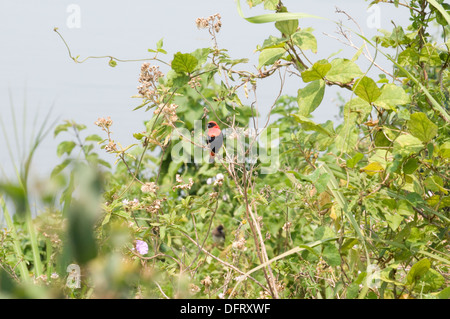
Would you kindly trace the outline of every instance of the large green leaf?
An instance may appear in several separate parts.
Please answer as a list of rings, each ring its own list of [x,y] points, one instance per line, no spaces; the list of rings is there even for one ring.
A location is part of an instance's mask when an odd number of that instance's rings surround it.
[[[293,34],[292,37],[294,44],[298,46],[302,51],[310,50],[314,53],[317,53],[317,41],[314,35],[310,32],[304,30],[300,30]]]
[[[322,254],[323,258],[330,266],[334,266],[335,267],[340,266],[341,262],[341,257],[338,248],[333,244],[326,244],[323,250]]]
[[[359,97],[356,97],[347,102],[344,107],[344,119],[347,121],[357,120],[355,121],[360,124],[364,122],[367,118],[367,116],[371,113],[372,107],[367,101]]]
[[[430,121],[424,113],[418,112],[410,115],[410,119],[408,123],[408,129],[410,133],[414,136],[418,138],[423,142],[428,142],[436,136],[438,129],[437,125]]]
[[[298,90],[297,100],[299,108],[299,115],[308,116],[319,106],[322,101],[324,95],[325,87],[325,82],[322,80],[315,80],[307,85],[306,87]]]
[[[293,34],[297,31],[298,25],[298,20],[296,19],[292,20],[279,21],[275,22],[275,27],[285,36],[289,36]]]
[[[347,121],[340,130],[337,136],[336,135],[335,144],[337,149],[341,152],[348,152],[352,151],[355,147],[358,139],[358,132],[353,121]]]
[[[186,53],[177,52],[174,56],[174,58],[172,61],[171,66],[174,71],[178,73],[192,73],[196,68],[198,64],[198,59],[194,56],[192,54]]]
[[[429,270],[431,266],[431,262],[426,258],[424,258],[413,265],[409,271],[407,275],[407,284],[411,284],[417,281]]]
[[[394,144],[394,153],[396,153],[404,156],[408,156],[414,153],[416,153],[423,149],[423,145],[421,141],[417,138],[411,135],[407,134],[399,136],[395,141]]]
[[[326,60],[324,59],[316,62],[313,66],[306,70],[301,73],[302,78],[305,83],[317,80],[323,79],[331,68],[331,64]]]
[[[410,102],[410,98],[402,88],[394,84],[385,84],[381,90],[381,94],[374,103],[376,105],[381,107],[385,109],[391,109],[395,110],[397,105],[402,105],[406,104]]]
[[[354,79],[359,77],[363,75],[363,73],[357,64],[347,59],[337,58],[331,61],[331,68],[327,73],[326,77],[329,81],[343,83],[348,83]]]
[[[366,76],[365,76],[360,79],[354,84],[353,90],[356,95],[370,103],[376,101],[381,94],[381,91],[376,84],[374,80]]]
[[[278,60],[283,56],[286,51],[284,48],[267,48],[269,49],[264,49],[260,54],[259,59],[259,63],[258,68],[260,68],[265,65],[269,65],[272,64]]]
[[[315,123],[315,122],[308,118],[304,116],[297,114],[289,114],[294,117],[297,122],[301,124],[303,130],[308,131],[315,131],[326,135],[331,136],[331,134],[327,129],[320,125]]]

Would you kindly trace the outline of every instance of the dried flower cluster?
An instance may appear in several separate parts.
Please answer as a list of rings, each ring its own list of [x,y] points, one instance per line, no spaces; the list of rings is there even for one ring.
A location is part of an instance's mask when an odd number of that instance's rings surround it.
[[[247,249],[246,245],[246,241],[244,237],[240,237],[240,238],[232,243],[232,248],[237,250],[246,251]]]
[[[157,88],[159,79],[165,75],[159,70],[159,66],[154,65],[150,65],[150,63],[146,62],[141,65],[141,70],[139,78],[139,82],[141,83],[138,87],[138,91],[143,97],[156,103],[158,101],[158,97]]]
[[[192,77],[188,83],[189,84],[191,88],[200,87],[201,85],[200,81],[200,77],[198,76],[194,77]]]
[[[137,207],[139,204],[139,200],[136,198],[135,198],[131,201],[130,201],[126,199],[123,200],[122,203],[124,205],[125,209],[128,209]]]
[[[282,229],[285,231],[289,231],[292,225],[292,224],[291,222],[287,222],[283,225]]]
[[[157,199],[150,204],[150,205],[146,207],[146,211],[154,214],[158,212],[161,207],[162,202],[166,200],[167,199],[163,198],[161,199]]]
[[[211,286],[212,282],[211,278],[209,275],[207,276],[202,280],[201,279],[201,284],[205,286],[206,287],[207,287]]]
[[[98,118],[98,119],[94,124],[99,127],[108,134],[108,144],[104,146],[104,149],[108,152],[113,152],[117,151],[117,146],[115,142],[111,139],[111,134],[110,127],[112,126],[113,122],[109,116],[106,118]]]
[[[100,127],[103,130],[107,132],[108,132],[110,127],[111,127],[113,123],[112,119],[108,116],[107,118],[97,118],[99,119],[95,122],[94,123],[95,125]]]
[[[159,104],[158,108],[154,111],[154,114],[157,114],[162,113],[165,117],[166,119],[169,123],[173,123],[177,121],[178,119],[178,117],[176,113],[176,109],[178,108],[178,105],[174,104],[166,105],[168,104]]]
[[[197,18],[195,22],[196,22],[197,28],[202,29],[210,28],[210,33],[213,29],[217,34],[219,32],[222,25],[220,13],[215,13],[217,14],[212,15],[207,18]]]
[[[189,178],[189,183],[185,184],[181,184],[184,182],[180,175],[178,173],[176,176],[176,180],[179,184],[172,187],[172,190],[181,189],[191,189],[192,185],[193,187],[194,182],[192,178]]]
[[[158,187],[155,182],[148,182],[144,184],[143,184],[141,188],[141,191],[144,193],[153,193],[153,194],[157,192]]]
[[[191,294],[195,294],[199,292],[200,292],[200,288],[196,285],[191,283],[189,286],[189,290]]]

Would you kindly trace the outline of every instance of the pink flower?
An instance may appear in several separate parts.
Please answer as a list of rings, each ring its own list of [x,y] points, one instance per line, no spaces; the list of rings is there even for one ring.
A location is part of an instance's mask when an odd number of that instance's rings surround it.
[[[136,240],[136,250],[137,250],[139,254],[144,255],[148,253],[148,244],[145,242],[141,240]]]

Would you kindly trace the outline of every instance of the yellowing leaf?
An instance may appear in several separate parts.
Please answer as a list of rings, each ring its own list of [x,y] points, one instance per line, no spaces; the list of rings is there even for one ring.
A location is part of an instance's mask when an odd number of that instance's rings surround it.
[[[361,169],[364,171],[370,176],[372,176],[379,172],[381,172],[383,171],[383,167],[380,163],[376,162],[373,162]]]

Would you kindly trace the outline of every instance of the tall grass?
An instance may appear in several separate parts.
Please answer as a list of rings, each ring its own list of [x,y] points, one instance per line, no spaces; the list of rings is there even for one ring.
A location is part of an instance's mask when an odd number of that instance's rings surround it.
[[[37,149],[56,123],[56,119],[53,123],[50,123],[50,115],[53,107],[50,108],[41,123],[38,123],[39,116],[34,116],[33,122],[29,124],[27,118],[28,112],[26,100],[24,101],[22,111],[22,123],[18,122],[11,92],[9,91],[11,119],[9,120],[4,118],[4,114],[0,113],[0,124],[3,137],[5,144],[0,146],[2,152],[7,152],[9,156],[11,164],[15,174],[15,180],[5,171],[0,162],[0,168],[3,176],[0,181],[0,210],[6,223],[8,229],[11,233],[14,249],[16,261],[23,281],[28,281],[31,275],[25,262],[21,245],[17,237],[17,230],[13,220],[14,213],[23,222],[24,230],[28,234],[30,241],[33,259],[33,272],[36,277],[43,275],[43,267],[40,256],[36,231],[34,226],[30,202],[30,197],[29,180],[31,165]],[[14,208],[12,215],[8,208],[9,204]],[[11,125],[9,131],[5,124],[8,121]],[[31,129],[31,133],[28,137],[28,129]]]

